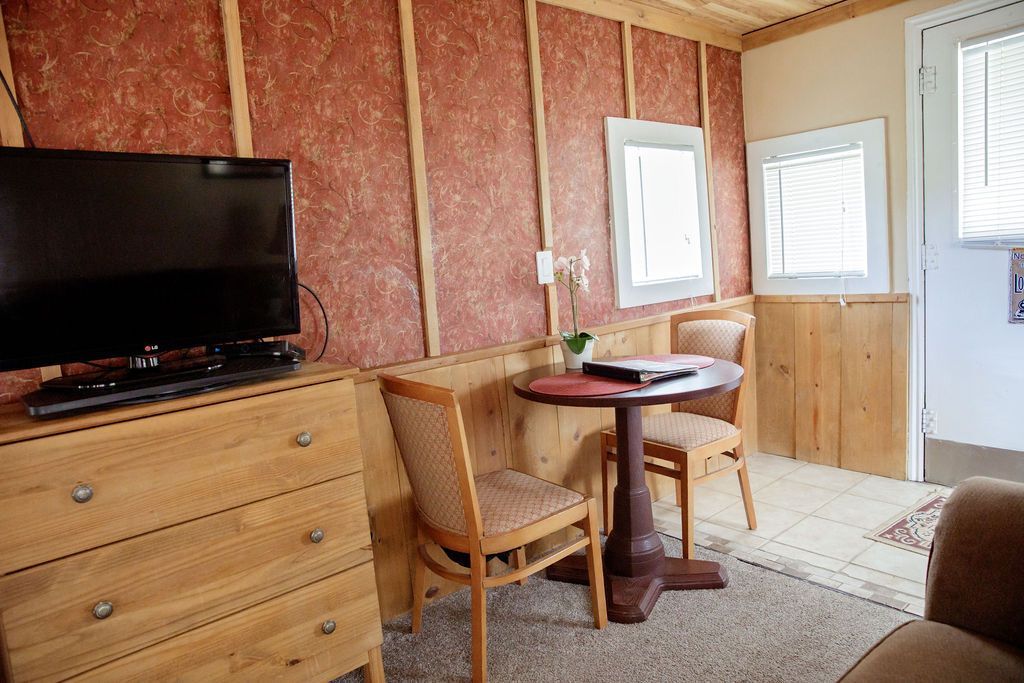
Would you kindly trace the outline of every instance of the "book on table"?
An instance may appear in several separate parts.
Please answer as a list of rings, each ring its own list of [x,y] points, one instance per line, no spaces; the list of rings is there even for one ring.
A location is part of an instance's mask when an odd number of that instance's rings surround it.
[[[637,359],[637,360],[603,361],[592,361],[583,363],[583,373],[595,375],[637,383],[641,383],[696,373],[700,369],[696,365]]]

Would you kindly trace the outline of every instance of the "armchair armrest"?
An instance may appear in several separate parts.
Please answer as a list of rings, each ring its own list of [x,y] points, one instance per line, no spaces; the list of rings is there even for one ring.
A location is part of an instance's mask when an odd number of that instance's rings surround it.
[[[963,628],[1004,641],[1017,647],[1024,647],[1024,552],[1024,484],[974,476],[957,486],[946,503],[937,525],[927,578],[925,618]]]

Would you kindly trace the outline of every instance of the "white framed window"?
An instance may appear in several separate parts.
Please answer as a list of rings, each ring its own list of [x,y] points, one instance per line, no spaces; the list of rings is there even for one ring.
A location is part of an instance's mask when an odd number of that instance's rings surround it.
[[[959,238],[966,245],[985,245],[1024,244],[1024,98],[1024,28],[1018,27],[1011,31],[960,44]]]
[[[714,289],[703,131],[696,127],[609,117],[606,121],[606,132],[613,233],[613,264],[617,306],[622,308],[687,298],[712,293]]]
[[[884,118],[748,143],[747,154],[751,228],[752,279],[755,294],[803,294],[880,293],[889,291],[889,241]]]

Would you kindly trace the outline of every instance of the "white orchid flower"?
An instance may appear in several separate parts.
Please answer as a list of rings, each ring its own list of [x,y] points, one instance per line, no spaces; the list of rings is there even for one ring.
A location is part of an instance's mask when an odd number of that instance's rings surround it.
[[[572,333],[566,332],[561,333],[566,340],[578,340],[585,339],[596,340],[596,336],[586,333],[581,333],[579,329],[579,308],[578,295],[579,291],[589,292],[589,280],[585,272],[592,266],[585,249],[581,249],[579,256],[559,257],[553,264],[555,279],[567,287],[569,294],[572,309],[573,329]]]

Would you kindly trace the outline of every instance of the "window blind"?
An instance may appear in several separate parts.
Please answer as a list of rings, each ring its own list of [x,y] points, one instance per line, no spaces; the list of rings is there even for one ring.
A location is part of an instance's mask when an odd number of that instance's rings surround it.
[[[960,193],[960,238],[966,241],[998,243],[1024,241],[1024,32],[1019,27],[1016,32],[961,46]]]
[[[838,147],[767,158],[762,161],[765,189],[765,205],[769,278],[867,277],[867,237],[863,145],[855,143]]]

